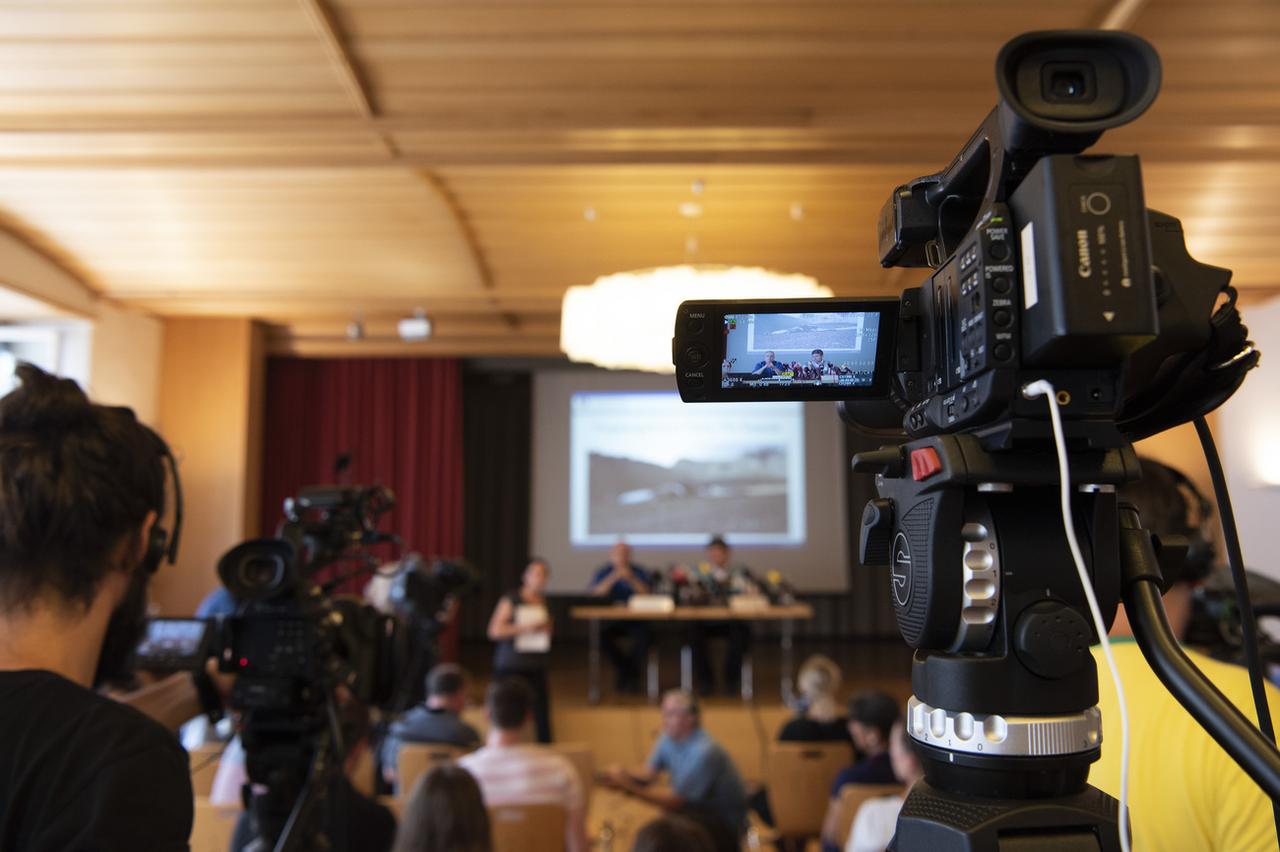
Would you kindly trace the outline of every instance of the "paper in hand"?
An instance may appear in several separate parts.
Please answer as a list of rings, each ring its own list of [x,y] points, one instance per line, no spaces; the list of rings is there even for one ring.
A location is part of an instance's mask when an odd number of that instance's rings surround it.
[[[521,653],[548,653],[550,648],[550,633],[546,629],[527,633],[522,633],[514,637],[514,649]],[[546,608],[541,605],[520,604],[515,609],[515,621],[516,625],[539,624],[548,624],[548,616]]]

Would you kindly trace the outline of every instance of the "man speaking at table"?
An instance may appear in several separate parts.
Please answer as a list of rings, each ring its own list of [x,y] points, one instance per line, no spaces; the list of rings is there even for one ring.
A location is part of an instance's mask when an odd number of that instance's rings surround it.
[[[636,621],[615,621],[607,624],[603,630],[604,650],[616,672],[615,688],[622,693],[638,694],[641,690],[643,673],[652,641],[652,629],[649,623]],[[591,579],[590,592],[593,596],[605,598],[617,604],[626,604],[634,594],[649,594],[652,589],[652,578],[643,568],[631,562],[631,547],[620,539],[611,549],[609,562],[599,568]]]

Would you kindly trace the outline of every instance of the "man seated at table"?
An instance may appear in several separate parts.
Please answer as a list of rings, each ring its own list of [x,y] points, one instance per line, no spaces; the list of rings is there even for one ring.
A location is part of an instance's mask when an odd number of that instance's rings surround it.
[[[426,702],[411,709],[391,725],[381,750],[383,776],[390,783],[394,783],[398,775],[398,757],[401,746],[405,743],[447,744],[470,752],[480,744],[480,737],[476,730],[459,717],[465,708],[468,682],[467,673],[457,664],[443,663],[432,668],[426,678]]]
[[[743,782],[728,753],[701,728],[699,704],[691,693],[681,690],[671,690],[664,695],[661,708],[663,732],[643,769],[630,771],[615,767],[603,774],[600,783],[635,796],[668,811],[681,813],[694,819],[704,826],[712,836],[718,850],[737,850],[746,827],[746,797]],[[661,772],[669,775],[669,789],[654,785]]]
[[[901,718],[901,710],[898,702],[889,694],[876,690],[867,690],[854,695],[850,700],[848,719],[849,732],[860,758],[838,773],[831,789],[831,795],[823,827],[823,852],[839,852],[838,839],[838,810],[841,788],[849,784],[892,784],[898,782],[889,753],[889,747],[893,726]]]
[[[507,806],[558,805],[565,809],[565,848],[570,852],[589,852],[585,823],[586,813],[584,790],[576,770],[569,760],[546,746],[524,742],[524,729],[531,719],[532,695],[525,681],[508,677],[491,683],[486,694],[486,708],[491,725],[486,746],[459,759],[458,764],[475,777],[481,789],[486,807],[490,809]]]
[[[602,631],[603,648],[616,672],[616,690],[626,693],[640,693],[645,667],[652,640],[652,629],[649,623],[633,621],[613,621],[606,623]],[[606,598],[613,603],[626,603],[634,594],[650,594],[653,581],[649,573],[631,561],[631,547],[623,541],[618,541],[610,550],[610,561],[597,570],[591,579],[590,592],[593,596]]]
[[[730,694],[738,693],[740,686],[742,661],[751,644],[750,625],[742,621],[695,622],[691,629],[691,644],[693,671],[696,688],[700,693],[709,694],[714,691],[714,680],[708,652],[708,639],[724,636],[729,643],[724,666],[724,691]],[[759,593],[759,589],[745,565],[731,562],[731,550],[725,539],[717,535],[710,540],[706,548],[707,561],[698,567],[704,583],[713,588],[715,597],[727,597],[737,594]]]
[[[753,369],[753,374],[761,376],[763,378],[769,378],[778,376],[788,369],[786,365],[775,362],[775,353],[772,351],[766,351],[764,360],[758,362]]]

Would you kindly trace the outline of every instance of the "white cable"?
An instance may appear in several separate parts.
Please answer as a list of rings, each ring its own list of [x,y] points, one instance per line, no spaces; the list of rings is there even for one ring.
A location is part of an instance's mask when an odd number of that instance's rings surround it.
[[[1122,852],[1130,852],[1128,808],[1128,775],[1130,735],[1126,701],[1122,685],[1101,614],[1076,537],[1071,509],[1071,492],[1066,445],[1055,389],[1047,380],[1039,380],[1022,387],[1023,396],[1028,399],[1043,396],[1047,399],[1056,446],[1060,478],[1061,507],[1064,527],[1070,549],[1116,691],[1120,714],[1122,738],[1119,809],[1119,830]]]

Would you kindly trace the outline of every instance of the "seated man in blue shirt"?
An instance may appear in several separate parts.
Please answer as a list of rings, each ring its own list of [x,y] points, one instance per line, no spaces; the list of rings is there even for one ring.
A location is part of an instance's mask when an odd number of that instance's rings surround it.
[[[837,835],[838,819],[836,815],[841,788],[849,784],[892,784],[900,782],[895,775],[889,751],[893,726],[901,719],[902,710],[898,701],[883,691],[867,690],[854,695],[849,701],[848,729],[860,758],[837,774],[831,789],[831,796],[823,829],[823,852],[840,852]]]
[[[612,621],[605,624],[602,633],[604,650],[616,672],[616,690],[626,693],[640,693],[650,646],[652,642],[652,629],[648,622],[626,621]],[[652,588],[652,579],[648,572],[631,562],[631,547],[620,540],[610,550],[610,562],[600,567],[592,577],[589,591],[593,596],[606,598],[613,603],[626,603],[633,594],[649,594]]]
[[[717,852],[736,852],[746,828],[747,803],[743,782],[728,753],[701,728],[699,706],[693,694],[682,690],[671,690],[664,695],[661,709],[663,734],[656,743],[645,768],[638,771],[627,771],[615,767],[602,776],[602,784],[628,793],[668,811],[681,813],[694,819],[705,827],[715,841]],[[665,772],[669,777],[669,790],[653,786],[659,775]]]
[[[782,374],[787,368],[786,366],[775,362],[775,353],[772,351],[766,351],[765,356],[765,360],[758,362],[752,372],[764,378],[776,377]]]
[[[482,743],[478,732],[459,717],[465,708],[468,679],[467,673],[457,664],[445,663],[434,666],[426,676],[426,703],[413,707],[390,726],[381,750],[381,761],[384,779],[394,785],[397,780],[399,750],[404,743],[426,743],[451,745],[467,751],[477,748]]]

